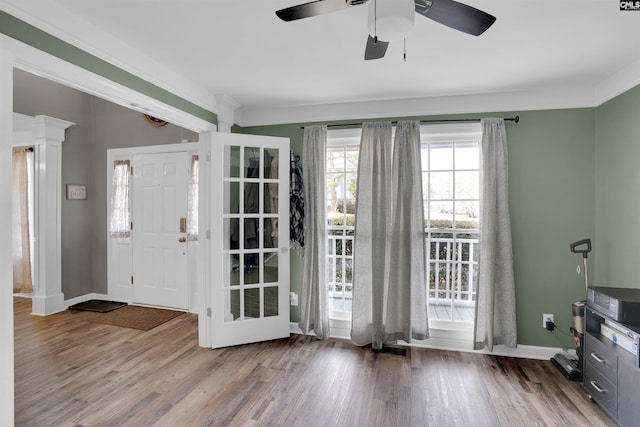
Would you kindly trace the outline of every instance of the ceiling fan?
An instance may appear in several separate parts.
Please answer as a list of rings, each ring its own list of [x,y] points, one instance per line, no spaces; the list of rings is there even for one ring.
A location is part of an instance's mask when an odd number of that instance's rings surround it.
[[[413,27],[414,12],[451,28],[473,35],[478,36],[485,32],[495,22],[496,17],[473,7],[451,0],[371,0],[369,7],[369,32],[365,52],[365,60],[381,59],[385,55],[389,42],[378,39],[378,35],[387,39],[404,35],[408,29]],[[368,0],[317,0],[276,11],[276,15],[284,21],[292,21],[316,16],[362,4]]]

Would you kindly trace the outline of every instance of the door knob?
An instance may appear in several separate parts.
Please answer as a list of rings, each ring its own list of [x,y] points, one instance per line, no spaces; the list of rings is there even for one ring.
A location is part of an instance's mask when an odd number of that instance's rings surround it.
[[[186,237],[181,237],[177,240],[181,243],[187,242],[186,241]]]

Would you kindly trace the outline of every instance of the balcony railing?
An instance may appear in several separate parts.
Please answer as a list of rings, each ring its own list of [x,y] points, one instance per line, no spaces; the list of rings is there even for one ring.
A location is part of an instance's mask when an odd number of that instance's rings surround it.
[[[478,240],[473,233],[468,230],[457,231],[437,230],[426,234],[427,264],[429,317],[433,319],[473,322],[476,292],[478,253]],[[353,272],[353,232],[339,233],[334,229],[336,233],[329,236],[328,246],[329,250],[329,286],[330,310],[350,313],[352,309]]]

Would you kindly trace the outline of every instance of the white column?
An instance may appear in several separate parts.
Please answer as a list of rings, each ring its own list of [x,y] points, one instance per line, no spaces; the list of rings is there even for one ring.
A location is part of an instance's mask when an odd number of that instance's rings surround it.
[[[0,281],[0,426],[14,426],[14,343],[13,294],[12,227],[7,225],[12,223],[12,194],[11,190],[12,172],[12,143],[13,127],[12,123],[13,101],[13,55],[0,45],[0,223],[5,224],[0,229]]]
[[[61,182],[62,148],[66,129],[74,124],[70,122],[45,116],[36,116],[31,123],[31,127],[35,148],[35,210],[36,214],[35,223],[35,233],[36,239],[34,253],[36,267],[34,271],[34,296],[32,300],[32,314],[44,316],[65,310],[61,279],[61,204],[64,196]]]
[[[216,95],[218,127],[218,132],[224,132],[231,133],[231,128],[235,122],[235,112],[241,105],[235,100],[227,95],[222,94],[220,95]]]

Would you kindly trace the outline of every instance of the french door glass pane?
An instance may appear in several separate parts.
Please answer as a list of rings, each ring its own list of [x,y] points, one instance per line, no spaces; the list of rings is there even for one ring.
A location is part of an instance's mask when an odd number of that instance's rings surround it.
[[[259,178],[260,176],[261,161],[260,154],[261,151],[259,147],[245,147],[244,152],[244,172],[243,174],[244,178]]]
[[[263,306],[264,317],[278,316],[278,287],[273,286],[271,287],[265,287],[264,290],[264,308]]]
[[[278,277],[278,252],[268,252],[264,254],[265,259],[264,264],[264,283],[277,283],[279,278]]]
[[[244,318],[261,318],[260,311],[260,288],[252,288],[244,290]]]

